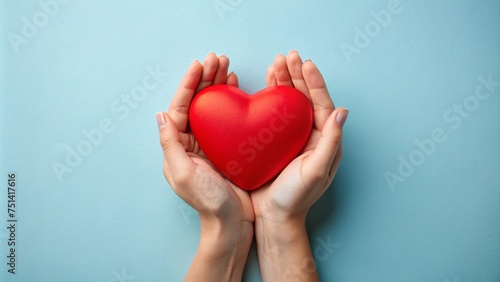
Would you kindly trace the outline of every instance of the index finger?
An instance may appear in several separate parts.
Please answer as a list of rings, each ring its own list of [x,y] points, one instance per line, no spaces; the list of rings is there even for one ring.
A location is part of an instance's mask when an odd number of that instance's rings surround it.
[[[321,130],[323,129],[323,127],[331,113],[335,110],[334,104],[330,96],[323,77],[320,72],[316,65],[309,60],[307,60],[302,66],[302,70],[304,79],[308,89],[312,101],[314,113],[314,125],[316,129]]]
[[[200,81],[203,70],[203,66],[201,65],[199,61],[194,61],[188,70],[183,78],[171,103],[168,110],[169,115],[173,121],[179,132],[186,132],[188,122],[188,118],[189,106],[197,88]]]

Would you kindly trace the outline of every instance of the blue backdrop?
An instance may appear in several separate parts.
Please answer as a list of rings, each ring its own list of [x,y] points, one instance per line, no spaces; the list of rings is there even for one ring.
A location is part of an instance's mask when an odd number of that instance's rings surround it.
[[[203,59],[209,51],[228,55],[245,91],[254,93],[265,86],[265,72],[276,54],[297,49],[304,59],[311,58],[323,72],[335,104],[351,110],[345,129],[343,163],[331,187],[311,210],[307,224],[312,248],[322,281],[500,282],[500,2],[459,0],[283,1],[214,0],[200,1],[136,1],[128,0],[94,1],[58,0],[22,1],[2,0],[0,6],[0,126],[1,130],[0,257],[0,281],[181,281],[196,251],[200,232],[196,213],[173,193],[162,174],[162,154],[159,148],[155,112],[167,109],[181,78],[193,59]],[[243,281],[260,281],[256,251],[252,246]]]

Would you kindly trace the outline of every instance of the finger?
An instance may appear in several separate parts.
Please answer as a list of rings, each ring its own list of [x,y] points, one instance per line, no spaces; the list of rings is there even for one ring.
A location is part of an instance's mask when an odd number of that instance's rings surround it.
[[[215,54],[211,52],[206,57],[203,63],[203,71],[201,79],[196,92],[197,92],[204,88],[213,84],[213,81],[218,68],[219,62],[219,60]]]
[[[170,181],[172,180],[172,175],[169,167],[168,164],[164,158],[163,163],[163,169],[164,175],[168,182],[171,183]]]
[[[333,163],[332,161],[332,166],[329,173],[330,180],[333,180],[334,176],[335,176],[338,169],[340,165],[340,162],[342,158],[343,154],[342,142],[341,142],[334,158]]]
[[[237,87],[239,87],[239,80],[237,75],[233,72],[231,72],[227,77],[226,84],[229,85]]]
[[[277,84],[276,78],[274,70],[274,66],[270,66],[267,70],[266,75],[266,83],[267,87],[276,86]]]
[[[218,68],[214,77],[213,81],[213,85],[220,84],[225,84],[227,79],[227,73],[229,66],[229,60],[225,55],[221,55],[218,59],[219,60],[218,64]]]
[[[320,176],[330,175],[331,169],[340,147],[342,138],[342,129],[348,114],[347,110],[343,108],[339,108],[332,113],[328,118],[322,131],[321,136],[316,147],[308,158],[304,168],[310,174]],[[338,159],[337,164],[340,163],[340,159]]]
[[[325,123],[328,118],[335,109],[335,107],[327,89],[326,84],[323,77],[318,69],[315,64],[308,60],[302,66],[303,77],[306,83],[313,104],[314,112],[314,125],[318,130],[322,130]]]
[[[203,67],[198,61],[194,61],[191,65],[183,78],[171,103],[169,107],[168,112],[174,123],[177,129],[181,132],[185,132],[188,122],[188,113],[190,104],[200,80],[203,71]]]
[[[277,85],[282,85],[289,86],[293,87],[293,83],[287,67],[287,64],[286,59],[283,55],[279,54],[281,55],[277,55],[274,61],[274,70],[277,83]]]
[[[180,142],[179,132],[178,132],[173,121],[168,114],[159,111],[156,115],[160,136],[160,142],[164,155],[165,160],[169,168],[172,179],[176,183],[176,177],[185,175],[191,171],[194,166],[194,164],[186,152],[183,146]]]
[[[302,71],[302,67],[303,63],[301,58],[297,51],[293,50],[289,52],[286,58],[287,68],[291,77],[292,82],[294,87],[299,90],[303,93],[310,99],[310,97],[306,82],[305,82]]]

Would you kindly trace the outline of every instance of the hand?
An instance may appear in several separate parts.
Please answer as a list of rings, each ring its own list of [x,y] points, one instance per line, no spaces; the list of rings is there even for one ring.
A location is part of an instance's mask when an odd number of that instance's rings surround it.
[[[294,277],[302,281],[314,281],[318,280],[305,228],[305,218],[310,207],[317,201],[330,185],[338,169],[342,155],[341,141],[342,137],[342,128],[349,112],[342,108],[336,109],[329,95],[324,79],[316,66],[310,61],[303,62],[296,51],[291,51],[286,57],[279,55],[275,58],[274,65],[268,69],[267,78],[267,86],[282,85],[295,87],[307,96],[313,105],[314,115],[314,122],[311,136],[300,155],[289,164],[276,179],[255,191],[251,192],[251,198],[255,215],[255,226],[261,270],[263,278],[272,281],[288,280]]]
[[[188,121],[188,110],[193,96],[202,89],[213,84],[226,84],[238,87],[238,77],[233,73],[227,74],[230,59],[224,56],[217,57],[214,53],[209,53],[202,65],[198,61],[194,61],[185,75],[169,108],[168,113],[157,113],[157,118],[160,134],[160,141],[164,155],[164,175],[175,192],[179,196],[199,213],[201,228],[200,248],[186,277],[186,281],[193,280],[199,281],[200,277],[205,281],[236,281],[241,280],[242,272],[253,236],[253,229],[254,213],[248,193],[238,188],[216,171],[199,147],[193,135],[187,131]]]

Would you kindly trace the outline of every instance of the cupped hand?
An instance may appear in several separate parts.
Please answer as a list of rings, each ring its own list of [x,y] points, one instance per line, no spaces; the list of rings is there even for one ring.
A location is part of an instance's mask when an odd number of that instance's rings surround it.
[[[208,86],[218,84],[226,84],[238,87],[238,77],[233,73],[228,74],[229,59],[225,56],[217,57],[213,52],[207,55],[202,65],[199,61],[194,61],[183,78],[170,106],[167,113],[161,112],[157,113],[157,118],[160,134],[160,141],[164,155],[164,174],[174,191],[187,203],[198,211],[202,225],[205,218],[215,218],[220,221],[232,224],[243,222],[253,222],[254,215],[249,195],[237,187],[219,173],[215,169],[199,147],[195,138],[188,130],[188,110],[194,95],[199,91]]]
[[[310,207],[317,201],[330,185],[338,169],[342,155],[341,141],[342,137],[342,128],[348,114],[348,110],[341,108],[336,109],[331,99],[323,77],[314,63],[309,60],[303,62],[299,55],[296,51],[290,51],[287,56],[279,55],[275,58],[274,65],[269,67],[266,78],[267,86],[282,85],[294,87],[302,92],[310,100],[313,107],[314,115],[313,129],[309,139],[302,152],[283,170],[279,176],[251,194],[251,198],[256,218],[261,218],[265,221],[281,223],[290,219],[303,222]]]

